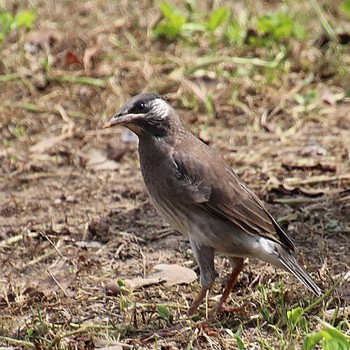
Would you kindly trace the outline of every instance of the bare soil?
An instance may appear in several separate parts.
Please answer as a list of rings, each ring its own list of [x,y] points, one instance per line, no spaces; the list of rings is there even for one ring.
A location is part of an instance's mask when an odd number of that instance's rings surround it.
[[[138,164],[137,141],[123,129],[101,130],[102,123],[130,96],[143,91],[156,91],[167,95],[171,104],[178,110],[194,132],[216,150],[267,204],[275,218],[279,218],[298,248],[307,269],[326,291],[342,275],[349,271],[350,229],[350,144],[349,139],[350,117],[349,103],[345,100],[333,103],[321,98],[322,94],[335,95],[342,87],[342,82],[316,79],[313,86],[320,96],[313,111],[302,110],[288,94],[304,78],[301,73],[291,73],[290,79],[281,85],[263,86],[253,93],[249,84],[238,81],[239,97],[245,108],[229,103],[234,80],[221,77],[212,78],[208,86],[202,77],[186,78],[181,82],[169,78],[177,63],[164,59],[168,56],[187,58],[191,53],[171,45],[155,41],[145,34],[150,22],[157,19],[157,10],[146,1],[140,2],[131,10],[129,2],[96,2],[38,2],[36,29],[42,46],[51,45],[44,33],[50,32],[56,43],[50,48],[34,47],[34,53],[25,50],[29,34],[22,32],[2,44],[7,67],[1,67],[3,75],[19,71],[20,78],[2,83],[0,98],[1,167],[0,174],[0,335],[22,340],[35,340],[38,348],[54,347],[63,342],[70,348],[95,348],[97,338],[119,337],[124,346],[140,348],[184,349],[190,344],[195,348],[235,348],[236,342],[224,329],[230,329],[234,332],[243,325],[243,339],[255,349],[262,337],[278,348],[279,340],[261,315],[261,309],[266,306],[275,323],[283,322],[278,318],[276,295],[282,295],[287,309],[308,305],[312,296],[290,275],[258,261],[246,261],[244,271],[233,291],[230,304],[238,306],[249,300],[254,304],[246,315],[221,315],[217,322],[202,327],[186,318],[186,311],[199,288],[198,282],[170,287],[158,284],[134,290],[131,294],[111,295],[105,290],[110,281],[147,276],[158,263],[177,264],[198,270],[186,238],[175,232],[155,212],[144,188]],[[218,298],[230,269],[227,261],[218,255],[216,263],[219,276],[208,302],[210,308]],[[349,305],[349,286],[344,284],[322,305],[315,306],[314,315],[322,308]],[[211,89],[215,110],[212,118],[208,120],[205,104],[198,98],[197,89]],[[157,310],[158,304],[166,304],[171,311],[171,320],[164,320]],[[66,77],[95,77],[94,83],[68,82]],[[52,61],[48,72],[42,67],[48,54]],[[186,107],[184,100],[199,100],[197,106]],[[262,296],[260,285],[266,288],[267,301]],[[275,109],[266,120],[262,117]]]

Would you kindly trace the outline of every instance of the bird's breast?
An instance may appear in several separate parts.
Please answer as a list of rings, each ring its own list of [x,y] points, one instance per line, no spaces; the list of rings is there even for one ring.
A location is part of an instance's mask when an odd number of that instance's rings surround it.
[[[176,183],[177,169],[172,157],[172,149],[168,145],[155,142],[140,143],[139,148],[140,162],[141,170],[145,185],[147,190],[156,209],[174,228],[184,234],[187,234],[186,226],[187,216],[185,215],[186,209],[179,199],[178,189],[176,187]]]

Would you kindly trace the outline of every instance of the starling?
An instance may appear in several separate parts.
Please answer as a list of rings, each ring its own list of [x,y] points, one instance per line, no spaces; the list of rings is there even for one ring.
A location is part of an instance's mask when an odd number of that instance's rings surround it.
[[[107,128],[117,125],[126,126],[139,137],[138,149],[142,174],[147,190],[156,209],[171,225],[176,230],[189,237],[190,244],[200,269],[200,278],[201,290],[188,311],[188,315],[193,315],[212,286],[216,275],[214,264],[214,252],[223,253],[229,260],[232,270],[225,289],[220,300],[211,313],[212,316],[227,309],[225,303],[243,267],[243,257],[256,258],[290,272],[317,296],[322,295],[322,291],[298,262],[294,255],[296,249],[295,245],[267,210],[262,202],[242,181],[225,161],[213,150],[192,134],[186,127],[176,111],[160,95],[153,93],[142,93],[130,99],[102,128]]]

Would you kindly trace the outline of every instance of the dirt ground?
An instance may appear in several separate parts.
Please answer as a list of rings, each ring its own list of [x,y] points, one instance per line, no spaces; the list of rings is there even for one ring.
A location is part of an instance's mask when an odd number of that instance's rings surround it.
[[[320,78],[321,63],[311,84],[318,96],[311,106],[300,106],[291,98],[292,94],[305,92],[303,82],[307,77],[302,70],[290,72],[287,79],[275,84],[260,83],[264,72],[258,69],[251,79],[206,73],[216,68],[210,65],[203,74],[178,76],[179,70],[191,67],[193,50],[197,56],[209,51],[209,47],[189,48],[158,40],[150,35],[151,26],[159,19],[159,13],[152,1],[93,1],[86,2],[62,1],[37,1],[37,20],[32,31],[19,31],[2,44],[1,76],[17,75],[1,82],[0,144],[0,336],[23,341],[17,344],[0,341],[4,348],[35,346],[40,349],[52,348],[91,349],[104,347],[104,341],[113,339],[115,348],[204,349],[237,348],[237,343],[227,330],[243,330],[241,336],[249,349],[266,348],[301,348],[302,339],[290,339],[282,346],[281,337],[287,324],[281,318],[281,296],[286,309],[309,306],[313,298],[292,276],[258,261],[246,261],[244,270],[231,295],[230,304],[238,306],[249,300],[253,305],[246,315],[221,315],[216,322],[201,326],[186,317],[186,311],[199,288],[198,282],[169,286],[154,284],[119,294],[105,291],[112,281],[148,276],[157,264],[176,264],[198,270],[187,240],[160,218],[152,206],[143,185],[138,163],[137,140],[124,129],[101,129],[102,124],[131,96],[143,91],[155,91],[165,95],[194,132],[218,152],[260,197],[296,243],[307,269],[326,291],[350,269],[350,107],[348,98],[333,99],[348,88],[348,79]],[[311,316],[329,309],[350,305],[349,282],[343,282],[334,293],[312,309]],[[208,300],[209,308],[218,300],[230,269],[227,261],[219,255],[215,261],[219,277]],[[205,97],[209,90],[214,110],[209,118]],[[166,319],[159,311],[158,304],[165,304],[172,314]],[[236,67],[231,63],[222,63],[220,69],[229,72]],[[317,328],[316,321],[309,316],[309,329]],[[232,91],[237,91],[237,99],[232,103]],[[269,314],[270,322],[264,318],[262,309]],[[315,49],[307,54],[321,54]],[[205,314],[204,304],[200,313]]]

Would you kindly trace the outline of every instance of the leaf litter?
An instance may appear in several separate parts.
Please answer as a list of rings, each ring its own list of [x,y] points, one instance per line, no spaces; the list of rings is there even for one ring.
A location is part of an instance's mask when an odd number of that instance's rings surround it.
[[[0,303],[0,334],[41,349],[58,346],[109,347],[107,343],[97,343],[97,336],[112,337],[111,347],[184,348],[190,343],[195,348],[234,348],[238,342],[224,329],[243,330],[239,338],[252,347],[268,346],[279,348],[281,338],[278,329],[286,330],[285,325],[275,325],[281,317],[278,301],[282,296],[288,308],[308,303],[309,296],[292,278],[256,261],[247,263],[229,302],[240,305],[248,299],[258,306],[252,318],[224,315],[216,323],[201,327],[184,316],[199,287],[196,276],[197,268],[187,240],[173,231],[155,212],[144,188],[138,167],[136,137],[124,130],[101,131],[101,126],[128,97],[145,90],[167,94],[171,104],[180,112],[196,134],[200,135],[228,161],[245,182],[265,200],[273,215],[281,220],[300,249],[308,269],[326,288],[333,284],[335,276],[347,274],[348,268],[350,199],[349,156],[349,105],[346,95],[348,86],[332,72],[332,58],[316,47],[309,47],[307,42],[297,48],[287,80],[278,74],[282,56],[270,61],[264,58],[264,46],[254,51],[225,45],[217,47],[219,57],[203,57],[211,46],[204,38],[199,49],[152,38],[149,30],[159,19],[158,11],[146,2],[132,8],[125,2],[64,2],[53,11],[49,5],[37,7],[38,26],[28,33],[19,31],[5,42],[2,48],[5,65],[0,66],[2,83],[0,129],[1,134],[0,205]],[[339,322],[347,316],[348,293],[345,282],[326,303],[325,310],[318,304],[313,313],[329,311],[332,318],[339,314]],[[230,268],[227,260],[217,257],[216,264],[219,276],[200,316],[216,302]],[[119,277],[132,281],[136,286],[130,294],[108,294],[104,288]],[[158,265],[185,267],[191,270],[189,281],[183,283],[174,270],[152,271]],[[304,74],[305,67],[313,66],[318,79]],[[269,83],[264,78],[271,68],[276,75]],[[319,325],[313,317],[308,317],[309,326],[316,329]],[[237,11],[246,15],[248,10],[239,3]],[[163,317],[157,311],[157,305],[165,305]],[[137,287],[150,277],[155,283]],[[176,280],[165,282],[169,275]],[[336,68],[345,69],[336,61]],[[111,13],[115,18],[110,26]],[[274,321],[274,331],[269,322]]]

